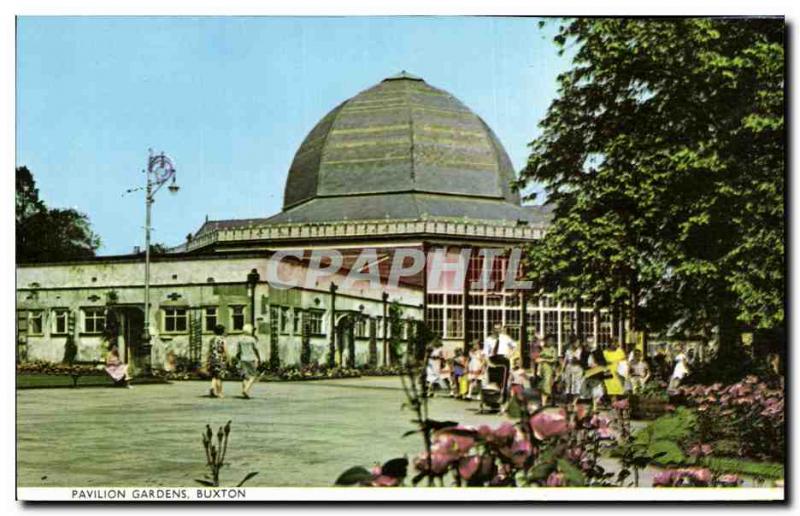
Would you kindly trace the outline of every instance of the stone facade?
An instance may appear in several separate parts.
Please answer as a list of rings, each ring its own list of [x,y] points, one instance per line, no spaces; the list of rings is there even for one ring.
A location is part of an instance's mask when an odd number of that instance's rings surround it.
[[[361,330],[375,326],[378,332],[375,361],[380,364],[385,362],[382,329],[381,319],[384,313],[384,291],[388,296],[385,303],[398,302],[406,319],[422,319],[423,292],[416,287],[374,288],[365,282],[356,282],[348,287],[340,274],[320,278],[313,286],[287,289],[274,288],[265,282],[268,253],[198,256],[174,255],[154,258],[151,264],[150,326],[153,337],[149,357],[154,369],[170,369],[184,361],[196,362],[203,359],[215,323],[225,325],[232,351],[243,324],[253,321],[262,359],[269,359],[271,342],[277,341],[282,365],[299,365],[304,323],[308,329],[312,361],[323,363],[328,355],[331,331],[331,283],[337,284],[335,307],[337,326],[345,315],[354,314],[361,321],[354,333],[356,366],[369,362],[370,333]],[[120,351],[125,359],[135,364],[142,361],[142,340],[144,300],[144,259],[140,256],[102,258],[78,263],[19,265],[17,271],[18,356],[23,360],[42,360],[56,362],[63,360],[68,337],[77,345],[77,361],[101,361],[107,348],[102,330],[104,323],[117,319]],[[280,277],[304,274],[305,264],[282,262]],[[246,277],[254,268],[261,278],[252,292]]]

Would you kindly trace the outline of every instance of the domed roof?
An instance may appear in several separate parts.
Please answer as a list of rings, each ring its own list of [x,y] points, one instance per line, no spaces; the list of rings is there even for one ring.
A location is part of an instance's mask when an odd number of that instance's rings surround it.
[[[484,121],[448,92],[432,87],[419,77],[404,72],[389,78],[345,101],[328,113],[308,134],[294,157],[285,187],[284,211],[313,199],[347,198],[368,196],[415,197],[419,194],[452,195],[478,201],[496,200],[520,206],[519,195],[509,187],[515,176],[510,159],[495,135]]]

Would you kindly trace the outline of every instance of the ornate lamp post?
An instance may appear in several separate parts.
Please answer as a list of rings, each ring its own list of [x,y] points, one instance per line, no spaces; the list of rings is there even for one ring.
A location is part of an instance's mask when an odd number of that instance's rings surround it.
[[[146,198],[145,250],[145,312],[143,334],[143,352],[148,358],[145,362],[145,370],[149,373],[150,365],[149,355],[151,347],[150,342],[151,338],[150,327],[150,255],[152,207],[155,195],[163,185],[170,181],[168,189],[173,195],[180,189],[176,183],[176,170],[171,159],[162,152],[156,156],[150,148],[146,173],[146,184],[145,188]]]
[[[256,331],[256,327],[255,320],[256,320],[255,299],[256,287],[260,279],[260,275],[257,270],[258,269],[253,268],[247,276],[247,282],[251,305],[250,308],[250,323],[253,329],[253,335]]]

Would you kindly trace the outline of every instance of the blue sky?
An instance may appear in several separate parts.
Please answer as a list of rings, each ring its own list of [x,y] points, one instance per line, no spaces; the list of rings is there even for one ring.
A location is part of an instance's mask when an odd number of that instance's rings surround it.
[[[570,65],[553,44],[554,21],[541,30],[534,18],[416,17],[383,18],[155,17],[119,18],[95,17],[20,17],[17,26],[17,164],[31,168],[45,203],[55,207],[74,207],[86,213],[103,243],[100,254],[122,254],[143,243],[144,205],[142,192],[122,196],[126,189],[142,185],[148,149],[163,150],[176,161],[180,194],[158,193],[154,209],[154,241],[175,245],[200,226],[207,214],[210,219],[265,217],[281,210],[284,183],[294,152],[314,124],[341,101],[404,69],[455,95],[488,122],[505,146],[518,171],[527,160],[527,143],[539,133],[537,126],[557,92],[556,76]]]

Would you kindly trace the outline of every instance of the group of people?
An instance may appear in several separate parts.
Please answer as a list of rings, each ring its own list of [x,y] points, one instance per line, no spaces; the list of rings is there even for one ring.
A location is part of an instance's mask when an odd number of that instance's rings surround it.
[[[575,340],[569,343],[562,357],[552,361],[554,347],[552,338],[544,338],[539,355],[546,353],[555,372],[543,386],[543,392],[549,396],[556,385],[569,402],[576,402],[581,399],[590,400],[595,407],[605,398],[614,401],[617,397],[630,393],[636,394],[640,392],[651,376],[650,366],[643,358],[641,350],[634,349],[627,353],[617,342],[612,342],[604,348],[598,345],[590,336],[585,343]],[[543,394],[543,404],[547,403]]]
[[[572,338],[560,356],[557,347],[556,338],[550,335],[536,339],[531,348],[529,370],[523,367],[518,346],[500,325],[496,325],[482,343],[474,342],[470,350],[458,349],[450,357],[440,345],[429,348],[426,378],[431,391],[442,390],[457,398],[470,400],[480,397],[481,384],[488,381],[487,366],[490,362],[507,367],[508,387],[516,385],[537,390],[540,394],[542,406],[551,405],[556,394],[569,403],[575,403],[579,400],[590,401],[595,407],[604,400],[614,401],[619,396],[640,393],[654,374],[640,349],[625,350],[617,341],[602,347],[590,336],[584,342]],[[674,391],[689,372],[691,357],[679,344],[676,354],[670,358],[671,371],[667,373],[668,388]]]
[[[235,343],[235,351],[230,354],[225,334],[225,327],[217,324],[214,329],[214,336],[210,339],[204,368],[210,378],[209,397],[223,398],[223,379],[230,370],[237,370],[242,379],[242,386],[241,396],[245,399],[250,399],[250,391],[260,377],[259,369],[262,361],[257,346],[257,339],[254,335],[252,325],[245,324],[241,334],[237,336]],[[116,344],[112,344],[107,355],[105,368],[107,373],[116,386],[131,388],[131,376],[129,370],[129,365],[123,362]]]
[[[259,369],[262,361],[257,346],[257,339],[254,335],[252,325],[245,324],[241,334],[236,337],[234,353],[229,353],[228,344],[225,338],[225,326],[217,324],[214,329],[214,334],[209,343],[207,357],[207,372],[211,379],[211,384],[209,392],[209,397],[223,398],[223,380],[231,366],[231,358],[235,358],[235,364],[242,379],[241,389],[241,397],[249,400],[251,387],[260,379]]]

